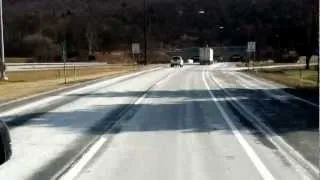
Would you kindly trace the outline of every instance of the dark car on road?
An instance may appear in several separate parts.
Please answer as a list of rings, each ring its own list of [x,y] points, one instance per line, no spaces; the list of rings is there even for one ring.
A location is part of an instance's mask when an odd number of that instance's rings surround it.
[[[171,59],[170,63],[170,67],[179,66],[179,67],[183,67],[184,63],[184,61],[182,57],[180,56],[175,56]]]
[[[4,122],[0,120],[0,165],[9,160],[12,154],[11,144],[11,140],[8,127],[7,126]]]
[[[244,60],[244,58],[242,56],[238,55],[232,55],[230,58],[230,62],[240,62]]]
[[[200,60],[199,56],[194,56],[190,59],[193,59],[194,63],[199,63],[200,61]]]

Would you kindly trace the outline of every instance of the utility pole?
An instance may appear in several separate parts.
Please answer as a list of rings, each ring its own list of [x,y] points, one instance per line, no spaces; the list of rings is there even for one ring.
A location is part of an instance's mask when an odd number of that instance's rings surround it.
[[[147,40],[147,0],[144,0],[144,63],[146,66],[147,62],[147,45],[148,47]]]
[[[64,77],[64,84],[67,84],[66,69],[67,53],[67,44],[66,35],[66,31],[64,37],[64,38],[62,46],[62,55],[63,61]]]
[[[250,54],[249,48],[247,48],[247,55],[248,61],[247,66],[249,72],[250,69],[250,57],[251,59]],[[248,41],[247,39],[248,43],[251,39],[251,36],[250,31],[247,27],[247,37]]]
[[[67,54],[67,25],[66,21],[67,17],[66,19],[65,15],[63,15],[65,26],[63,32],[64,30],[63,35],[62,50],[62,57],[63,63],[64,79],[64,84],[67,84],[66,72],[66,68]]]
[[[64,71],[64,83],[67,84],[66,69],[66,65],[68,56],[67,49],[67,30],[69,22],[69,15],[70,17],[72,13],[69,9],[67,12],[62,14],[62,18],[64,22],[63,36],[62,49],[62,57],[64,65],[63,67]]]
[[[318,47],[317,52],[318,58],[317,63],[318,61],[318,66],[317,70],[318,68],[318,74],[317,72],[318,76],[318,79],[317,84],[319,90],[320,82],[320,73],[319,75],[320,71],[319,73],[320,65],[320,61],[319,63],[320,59],[319,57],[320,53],[320,39],[318,38]],[[318,23],[318,31],[319,29],[320,27],[320,20],[319,16],[315,16],[317,17],[316,19],[316,23]],[[317,13],[317,9],[319,13],[320,7],[318,4],[318,9],[314,8]],[[318,36],[319,38],[320,36],[320,31],[319,31],[318,32]],[[320,90],[319,92],[319,98],[320,96]],[[319,114],[320,116],[320,112],[319,110]],[[316,5],[315,7],[317,7]]]
[[[8,80],[8,78],[7,78],[5,73],[6,69],[5,57],[4,50],[4,31],[3,14],[3,4],[2,0],[0,0],[0,17],[1,29],[0,27],[1,31],[1,60],[0,69],[1,73],[0,76],[0,80]]]

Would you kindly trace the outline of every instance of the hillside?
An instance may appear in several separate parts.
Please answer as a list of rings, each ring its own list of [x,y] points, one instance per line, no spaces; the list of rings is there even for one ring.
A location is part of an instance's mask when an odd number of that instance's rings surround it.
[[[266,51],[258,53],[262,56],[273,54],[275,50],[282,51],[293,49],[302,54],[309,54],[316,49],[317,45],[317,2],[312,0],[200,0],[148,0],[147,18],[148,22],[148,40],[152,49],[162,48],[198,46],[206,44],[215,45],[245,45],[248,40],[256,40],[259,47]],[[48,1],[40,0],[4,0],[6,32],[6,51],[9,56],[24,56],[28,55],[52,57],[57,55],[63,39],[67,37],[69,57],[86,52],[90,54],[93,51],[105,51],[117,49],[129,49],[131,42],[143,42],[143,0],[52,0]],[[205,11],[202,15],[199,11]],[[271,49],[272,53],[265,49]],[[220,30],[220,26],[225,27]]]

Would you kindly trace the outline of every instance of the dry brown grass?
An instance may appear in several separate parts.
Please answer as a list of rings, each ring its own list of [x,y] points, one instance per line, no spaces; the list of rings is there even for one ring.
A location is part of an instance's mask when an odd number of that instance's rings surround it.
[[[64,84],[65,80],[64,75],[64,70],[61,69],[57,70],[50,70],[15,72],[10,72],[7,74],[9,78],[9,82],[0,82],[0,101],[4,102],[15,99],[46,91],[55,89],[66,86],[70,86],[72,84],[103,77],[119,74],[124,74],[130,72],[135,71],[139,69],[139,67],[132,65],[114,65],[110,66],[88,67],[75,68],[71,68],[66,70],[66,76],[67,84]]]
[[[255,73],[254,74],[270,80],[284,84],[290,87],[309,88],[313,88],[317,87],[317,83],[318,73],[314,66],[309,70],[306,70],[301,68],[283,69],[274,69],[259,71]]]
[[[18,71],[8,72],[7,74],[9,78],[9,83],[12,82],[31,82],[47,80],[51,80],[64,79],[64,74],[65,74],[63,69],[53,69],[49,70],[45,70],[27,71]],[[133,70],[137,68],[135,65],[106,65],[102,66],[97,66],[83,67],[67,68],[65,72],[66,72],[66,76],[69,82],[70,81],[74,81],[74,79],[77,79],[82,78],[88,75],[97,75],[99,76],[104,74],[105,73],[127,70]]]
[[[34,61],[33,60],[33,58],[25,58],[21,57],[23,58],[19,57],[6,57],[6,62],[9,63],[26,63]]]

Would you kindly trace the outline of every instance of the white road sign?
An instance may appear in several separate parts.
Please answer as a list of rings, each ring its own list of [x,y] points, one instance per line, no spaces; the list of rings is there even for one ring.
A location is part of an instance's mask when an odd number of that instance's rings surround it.
[[[139,54],[140,52],[140,44],[138,43],[133,43],[132,46],[132,53],[135,54]]]
[[[249,42],[248,41],[247,51],[250,52],[255,52],[256,50],[256,42],[251,42],[253,41]]]

